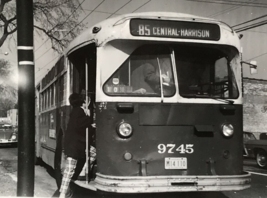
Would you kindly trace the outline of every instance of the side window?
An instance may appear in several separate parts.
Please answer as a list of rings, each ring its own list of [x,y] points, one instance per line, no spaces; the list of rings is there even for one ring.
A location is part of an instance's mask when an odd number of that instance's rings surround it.
[[[237,98],[238,96],[238,91],[233,71],[229,65],[230,64],[226,58],[224,57],[220,59],[218,59],[215,63],[215,88],[214,86],[215,91],[215,95],[217,94],[225,98]]]
[[[227,59],[224,57],[219,59],[215,62],[215,82],[219,82],[228,81],[228,74]]]
[[[229,87],[228,78],[228,65],[227,60],[224,56],[223,58],[219,59],[215,62],[215,84],[214,88],[215,92],[214,94],[216,95],[220,95],[225,98],[228,98],[229,96],[229,92],[228,85]]]
[[[92,43],[71,53],[68,57],[69,64],[70,66],[70,83],[71,93],[80,93],[85,94],[86,87],[88,92],[92,98],[94,98],[96,83],[96,47],[94,43]],[[87,86],[86,84],[86,77],[88,81],[88,82]],[[88,71],[87,73],[85,72]]]

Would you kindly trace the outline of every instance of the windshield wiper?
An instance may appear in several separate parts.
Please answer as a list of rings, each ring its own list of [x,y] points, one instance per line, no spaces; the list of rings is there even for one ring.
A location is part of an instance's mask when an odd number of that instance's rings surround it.
[[[234,104],[234,101],[232,100],[222,98],[212,97],[208,95],[191,94],[186,95],[186,96],[191,98],[195,97],[193,98],[203,98],[212,99],[223,102],[233,105],[231,104]]]
[[[224,102],[232,105],[233,103],[234,105],[234,101],[232,100],[220,98],[216,98],[210,97],[210,98],[215,100]]]

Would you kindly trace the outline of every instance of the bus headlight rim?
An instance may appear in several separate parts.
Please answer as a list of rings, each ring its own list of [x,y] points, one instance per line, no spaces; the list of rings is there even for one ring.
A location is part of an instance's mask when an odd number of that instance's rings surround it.
[[[221,127],[222,134],[226,137],[229,138],[233,136],[234,132],[234,126],[232,124],[228,123],[223,123]]]
[[[133,129],[131,125],[132,124],[130,124],[127,122],[122,121],[121,124],[120,122],[117,128],[117,132],[119,136],[123,138],[127,138],[131,136],[133,133]]]

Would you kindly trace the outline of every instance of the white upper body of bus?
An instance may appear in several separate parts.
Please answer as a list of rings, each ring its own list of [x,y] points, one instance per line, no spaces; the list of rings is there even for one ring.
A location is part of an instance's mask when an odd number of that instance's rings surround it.
[[[65,53],[67,56],[73,52],[91,43],[95,44],[97,48],[96,100],[108,102],[110,101],[147,102],[178,102],[201,103],[226,103],[222,101],[211,99],[205,94],[205,100],[201,97],[188,96],[179,94],[179,84],[177,78],[173,79],[173,84],[175,84],[176,88],[172,95],[165,96],[162,92],[158,98],[151,95],[144,97],[144,95],[118,94],[109,94],[110,88],[114,88],[115,85],[120,85],[121,80],[113,75],[123,64],[131,64],[131,68],[135,67],[134,62],[131,57],[135,50],[144,45],[159,44],[177,45],[186,44],[194,45],[201,46],[211,46],[210,51],[211,53],[221,48],[222,52],[226,54],[224,62],[229,62],[226,56],[232,56],[229,64],[233,74],[227,73],[233,76],[235,83],[231,89],[238,89],[234,93],[230,93],[222,99],[231,99],[236,104],[242,104],[241,73],[241,58],[240,53],[241,49],[239,35],[225,23],[212,19],[187,14],[166,12],[148,12],[144,13],[135,13],[122,15],[105,20],[88,29],[71,42]],[[173,76],[178,76],[178,67],[175,68],[180,60],[175,63],[174,56],[179,53],[174,50],[170,55],[169,64],[173,64]],[[133,91],[133,87],[128,84],[122,91],[128,90],[127,92]],[[196,55],[203,50],[199,49],[199,51],[194,52],[192,56]],[[114,83],[112,86],[107,86],[108,82]],[[133,70],[129,68],[129,75]],[[121,88],[117,87],[115,93]],[[228,86],[229,82],[223,85]],[[128,81],[131,81],[130,76]],[[165,56],[165,63],[167,59]]]
[[[221,36],[220,40],[215,42],[211,41],[206,41],[200,40],[199,42],[204,43],[204,42],[211,43],[231,45],[235,47],[240,51],[240,42],[237,33],[234,32],[232,28],[225,23],[209,18],[202,17],[188,14],[181,13],[167,12],[144,12],[142,13],[134,13],[121,15],[107,19],[87,29],[80,35],[73,40],[68,47],[65,52],[68,54],[77,49],[91,42],[95,42],[97,46],[105,45],[109,41],[117,39],[131,39],[135,40],[139,39],[143,39],[142,37],[138,38],[132,35],[130,31],[129,24],[131,19],[148,19],[178,21],[199,22],[204,23],[208,23],[219,24],[221,32]],[[189,42],[192,40],[184,39],[171,38],[167,39],[165,37],[161,39],[164,41],[170,41]],[[102,30],[94,34],[94,29],[96,32],[98,29]],[[145,37],[148,39],[155,40],[154,37],[149,38]],[[161,40],[160,38],[157,40]],[[197,42],[197,40],[193,42]]]

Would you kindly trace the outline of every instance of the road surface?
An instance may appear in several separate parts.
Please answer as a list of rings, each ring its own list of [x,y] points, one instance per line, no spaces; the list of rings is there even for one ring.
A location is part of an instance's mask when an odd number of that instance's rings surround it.
[[[144,194],[138,195],[138,198],[147,198],[151,197],[156,198],[178,198],[176,197],[183,198],[267,198],[267,169],[262,169],[258,168],[254,160],[250,159],[244,159],[244,170],[249,171],[252,175],[252,184],[251,188],[242,191],[216,192],[205,192],[183,193],[172,193],[150,194]],[[0,196],[3,197],[11,196],[16,197],[17,177],[17,148],[5,147],[0,147],[0,174],[1,178],[0,183],[1,186],[0,191]],[[58,195],[56,183],[53,177],[53,172],[51,168],[47,166],[42,166],[38,165],[40,166],[35,166],[35,184],[34,197],[57,197]],[[81,197],[88,197],[109,198],[113,197],[120,198],[136,198],[137,195],[133,194],[114,194],[98,192],[89,191],[78,187],[79,194],[77,194]]]
[[[17,162],[17,148],[11,147],[0,147],[0,177],[1,175],[0,184],[0,197],[5,197],[9,196],[16,197],[17,195],[17,167],[18,163]],[[46,166],[35,166],[35,178],[34,197],[52,197],[55,193],[57,189],[55,180],[52,176],[52,170]]]

